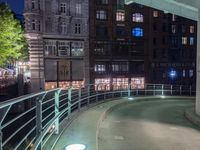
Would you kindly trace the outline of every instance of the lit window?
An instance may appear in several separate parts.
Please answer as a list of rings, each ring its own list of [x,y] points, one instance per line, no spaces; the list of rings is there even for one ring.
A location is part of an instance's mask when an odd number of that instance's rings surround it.
[[[190,45],[194,45],[194,37],[190,37]]]
[[[82,42],[73,42],[71,45],[71,55],[74,56],[83,56],[84,54],[84,47]]]
[[[95,72],[105,72],[106,70],[106,68],[104,64],[96,64],[95,67]]]
[[[187,37],[182,37],[182,45],[187,45]]]
[[[131,89],[144,89],[144,79],[145,81],[144,77],[139,77],[137,78],[131,78]]]
[[[105,91],[110,90],[110,82],[111,82],[110,78],[96,78],[95,81],[95,90],[101,91]]]
[[[158,17],[158,11],[153,11],[153,17]]]
[[[53,41],[49,40],[44,42],[45,43],[44,47],[45,51],[45,56],[56,56],[57,55],[56,46],[56,41],[51,40]]]
[[[187,76],[186,75],[186,71],[184,69],[182,73],[183,77]]]
[[[105,20],[107,19],[107,14],[105,10],[97,10],[96,13],[96,19]]]
[[[60,6],[60,12],[62,13],[66,13],[66,3],[61,3]]]
[[[194,73],[194,71],[193,70],[189,70],[189,77],[193,77]]]
[[[79,3],[77,4],[76,5],[76,15],[80,15],[81,13],[81,4]]]
[[[132,30],[132,35],[136,37],[142,37],[143,35],[143,29],[138,27],[134,28]]]
[[[195,32],[195,28],[193,24],[191,27],[190,25],[190,33],[194,33]]]
[[[125,21],[125,13],[123,12],[117,12],[116,15],[116,21]]]
[[[144,19],[142,14],[140,13],[136,13],[132,15],[132,21],[135,22],[144,22]]]
[[[124,89],[128,89],[128,78],[113,78],[113,90],[119,90]]]

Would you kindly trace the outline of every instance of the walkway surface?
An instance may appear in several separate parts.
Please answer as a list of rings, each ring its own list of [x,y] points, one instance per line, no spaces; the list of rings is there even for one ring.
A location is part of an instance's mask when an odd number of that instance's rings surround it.
[[[118,105],[114,110],[107,114],[107,117],[101,122],[99,121],[102,116],[107,109],[115,105],[123,102],[124,100],[114,101],[102,104],[98,106],[92,108],[87,111],[83,112],[80,116],[76,118],[63,134],[60,139],[56,145],[55,150],[62,150],[66,145],[74,143],[82,143],[87,145],[87,150],[156,150],[200,150],[200,129],[193,125],[184,117],[184,113],[185,109],[189,108],[194,106],[194,101],[188,100],[163,100],[135,102],[130,102],[127,106],[127,104]],[[98,135],[98,141],[96,141],[96,132]],[[99,122],[100,124],[97,132],[97,126]]]

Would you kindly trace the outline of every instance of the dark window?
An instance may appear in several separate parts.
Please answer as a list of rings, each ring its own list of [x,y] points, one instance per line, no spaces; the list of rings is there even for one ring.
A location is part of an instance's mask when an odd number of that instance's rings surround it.
[[[119,25],[116,29],[116,32],[117,36],[125,36],[126,34],[126,32],[125,27],[121,27]]]
[[[103,26],[98,26],[96,29],[96,35],[100,37],[107,37],[108,35],[108,31],[107,27]]]

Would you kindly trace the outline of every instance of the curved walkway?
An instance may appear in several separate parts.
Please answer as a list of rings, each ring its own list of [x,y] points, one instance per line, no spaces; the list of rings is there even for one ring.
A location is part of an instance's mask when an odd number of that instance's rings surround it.
[[[135,103],[130,104],[125,106],[121,106],[111,112],[103,122],[110,126],[106,129],[100,129],[99,134],[100,139],[99,142],[99,150],[200,150],[200,131],[197,127],[192,124],[184,117],[184,113],[185,109],[194,105],[194,101],[180,100],[170,100],[166,101],[161,100],[159,101],[150,101]]]
[[[122,99],[123,100],[112,101],[98,105],[84,112],[75,119],[68,128],[64,131],[54,149],[55,150],[63,150],[66,145],[76,143],[81,143],[87,145],[87,150],[155,150],[199,150],[200,144],[200,130],[195,126],[185,119],[184,114],[185,109],[194,106],[194,101],[188,100],[159,100],[153,101],[129,102],[125,104],[122,102],[126,101]],[[112,111],[108,113],[107,110],[112,107],[118,105]],[[102,116],[107,116],[106,118],[102,118]],[[98,142],[97,139],[96,135],[98,135]]]

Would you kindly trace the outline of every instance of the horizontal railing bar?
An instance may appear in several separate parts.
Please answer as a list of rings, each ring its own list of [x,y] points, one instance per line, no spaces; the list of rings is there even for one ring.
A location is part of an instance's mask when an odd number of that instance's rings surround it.
[[[42,105],[43,105],[54,100],[54,97],[50,99],[43,102]]]
[[[68,98],[65,98],[59,101],[60,103],[66,100],[68,100]]]
[[[67,103],[66,103],[62,105],[58,108],[60,109],[65,106],[69,104]]]
[[[53,134],[55,130],[55,128],[48,136],[42,143],[42,147],[43,147]]]
[[[19,143],[14,149],[14,150],[18,150],[17,149],[24,141],[36,128],[36,126],[30,130],[26,135]]]
[[[33,107],[27,111],[21,114],[15,118],[6,123],[2,125],[2,129],[6,127],[18,119],[30,112],[36,108],[36,106]]]
[[[24,124],[12,134],[9,138],[4,141],[2,145],[4,146],[7,142],[11,139],[22,129],[32,121],[37,118],[35,117],[29,120],[29,121]]]
[[[47,93],[59,90],[57,89],[52,89],[52,90],[40,92],[40,93],[31,94],[23,96],[9,100],[2,102],[0,102],[0,109],[8,106],[11,105],[18,103],[22,101],[27,100],[34,97],[40,96]]]
[[[44,118],[42,119],[42,123],[43,122],[53,114],[56,113],[54,111],[52,112]]]
[[[51,104],[53,105],[49,106],[43,110],[42,109],[42,113],[44,113],[51,108],[55,106],[55,104]]]
[[[26,150],[31,149],[29,148],[32,143],[33,145],[33,141],[37,138],[35,136],[30,142],[25,149]]]

